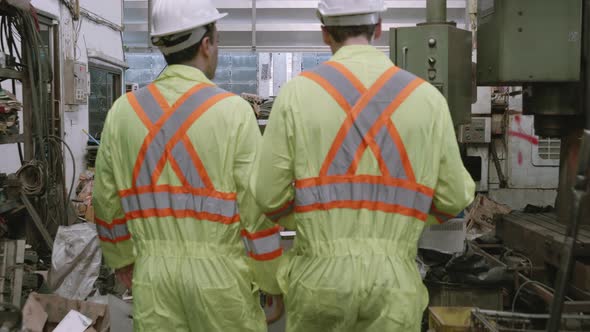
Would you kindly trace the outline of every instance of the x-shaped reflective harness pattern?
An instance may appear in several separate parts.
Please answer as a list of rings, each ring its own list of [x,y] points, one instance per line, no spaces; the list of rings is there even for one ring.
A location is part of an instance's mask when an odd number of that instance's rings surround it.
[[[403,214],[425,221],[430,211],[434,190],[417,183],[406,151],[400,136],[391,118],[393,114],[399,107],[424,81],[415,76],[396,67],[391,67],[368,89],[345,67],[335,62],[327,62],[313,71],[301,74],[322,87],[346,113],[346,118],[321,168],[319,177],[300,180],[296,181],[296,190],[295,211],[299,213],[337,208],[368,209]],[[371,150],[377,161],[381,174],[380,176],[357,174],[359,164],[367,148]]]
[[[213,106],[222,100],[234,95],[211,85],[199,84],[188,91],[171,108],[153,84],[129,96],[129,101],[137,114],[149,131],[141,148],[133,170],[133,188],[120,193],[125,211],[128,219],[140,217],[146,218],[156,216],[192,217],[225,223],[239,222],[235,193],[224,193],[216,191],[197,152],[186,133],[198,119]],[[156,185],[167,162],[181,182],[182,186]]]

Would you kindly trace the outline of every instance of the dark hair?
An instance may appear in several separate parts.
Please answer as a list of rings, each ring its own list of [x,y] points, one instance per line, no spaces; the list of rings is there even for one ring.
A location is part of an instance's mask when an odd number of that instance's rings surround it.
[[[206,26],[206,33],[198,43],[178,52],[167,55],[163,55],[168,65],[172,65],[185,63],[193,59],[197,54],[202,44],[204,38],[208,37],[212,40],[214,40],[216,31],[215,24],[210,24]],[[186,34],[188,35],[172,40],[162,40],[162,43],[167,47],[173,46],[182,42],[186,41],[190,36],[190,34]]]
[[[373,38],[377,25],[361,25],[359,26],[325,26],[328,32],[332,38],[336,43],[344,43],[347,39],[362,36],[366,37],[369,41]]]

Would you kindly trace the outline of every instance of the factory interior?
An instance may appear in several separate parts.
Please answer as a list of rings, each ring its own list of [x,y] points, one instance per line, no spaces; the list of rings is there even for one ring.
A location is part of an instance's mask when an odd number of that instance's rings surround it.
[[[330,16],[335,0],[0,0],[0,332],[165,331],[344,331],[443,332],[590,331],[590,0],[341,0],[339,10],[378,4],[383,10]],[[379,97],[394,105],[399,98],[382,87],[377,97],[372,73],[390,59],[397,76],[415,77],[412,96],[399,102],[390,122],[380,114],[388,141],[379,140],[381,121],[368,119]],[[377,17],[366,48],[334,48],[334,32],[357,16]],[[373,192],[376,205],[359,200],[369,183],[327,183],[344,176],[388,180],[392,194]],[[336,169],[353,137],[346,136],[346,124],[357,129],[370,161],[357,151],[341,174]],[[210,66],[172,64],[171,58],[197,45],[192,64],[208,58]],[[398,166],[398,178],[384,179],[389,166],[380,164],[393,150]],[[159,30],[187,33],[188,29],[168,28],[189,23],[191,33],[180,43]],[[375,262],[393,247],[410,252],[391,254],[392,269]],[[361,296],[365,289],[346,290],[355,282],[373,287],[369,296]],[[357,67],[344,68],[344,53],[357,56]],[[443,212],[434,205],[469,200]],[[465,192],[444,194],[446,185],[466,187]],[[409,191],[415,209],[400,207]],[[207,95],[196,108],[182,107]],[[381,173],[362,172],[373,163]],[[330,259],[344,241],[350,246]],[[421,198],[428,198],[423,213],[418,206]],[[305,187],[320,171],[316,186]],[[424,138],[427,129],[441,136]],[[375,315],[388,321],[367,322]],[[438,96],[444,105],[434,109]],[[168,174],[179,177],[166,183]]]

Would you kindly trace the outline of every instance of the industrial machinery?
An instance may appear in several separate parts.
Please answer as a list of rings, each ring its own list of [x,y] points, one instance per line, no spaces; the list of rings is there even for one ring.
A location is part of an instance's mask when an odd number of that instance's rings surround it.
[[[447,99],[451,113],[462,143],[481,143],[485,141],[485,126],[464,129],[459,126],[470,123],[473,82],[480,86],[504,87],[521,85],[523,100],[523,114],[534,115],[534,135],[561,139],[561,163],[556,215],[514,214],[503,217],[499,226],[500,236],[506,234],[505,244],[509,245],[517,229],[528,223],[533,226],[525,234],[531,251],[536,248],[541,261],[558,273],[548,276],[551,281],[557,274],[556,293],[544,298],[553,308],[553,315],[547,331],[555,331],[559,329],[563,298],[570,293],[566,285],[572,264],[572,255],[576,258],[590,256],[587,250],[577,250],[576,246],[588,232],[577,231],[581,224],[587,224],[590,217],[590,206],[587,199],[580,202],[581,192],[587,190],[588,182],[580,170],[587,171],[588,155],[588,147],[581,144],[584,128],[590,129],[590,0],[485,0],[469,1],[471,6],[477,4],[476,42],[471,42],[472,33],[458,28],[446,21],[446,0],[428,0],[427,5],[427,22],[414,27],[392,29],[390,43],[392,59],[401,67],[421,77],[438,88]],[[555,246],[549,251],[551,241],[540,246],[533,242],[535,238],[544,239],[547,234],[555,234]],[[590,308],[578,305],[589,302],[569,301],[568,306],[577,306],[579,312],[588,312]],[[477,64],[472,68],[472,45],[476,45]],[[590,292],[576,297],[590,302]],[[576,207],[571,206],[574,201],[579,203]]]
[[[582,104],[582,15],[582,0],[566,0],[562,1],[542,0],[525,0],[519,1],[496,0],[478,2],[477,61],[477,85],[482,86],[523,86],[523,108],[526,114],[535,115],[535,131],[538,135],[548,137],[561,137],[575,127],[583,120]]]
[[[455,126],[470,123],[471,119],[471,105],[473,101],[472,66],[471,56],[472,52],[472,33],[466,30],[458,29],[455,22],[447,22],[446,9],[446,0],[428,0],[427,5],[427,22],[419,24],[415,27],[393,28],[390,33],[391,56],[394,63],[398,64],[401,68],[407,70],[424,79],[439,89],[447,99]]]

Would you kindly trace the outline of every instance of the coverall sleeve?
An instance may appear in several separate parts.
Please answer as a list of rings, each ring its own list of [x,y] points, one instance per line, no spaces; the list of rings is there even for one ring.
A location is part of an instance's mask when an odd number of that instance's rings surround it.
[[[283,94],[278,97],[273,106],[268,125],[265,131],[252,180],[252,190],[257,202],[268,217],[273,221],[291,229],[295,229],[293,210],[294,206],[295,191],[293,183],[295,179],[294,172],[294,163],[293,130],[291,114],[287,99],[290,85],[287,85]]]
[[[106,120],[96,161],[96,169],[94,182],[93,199],[93,204],[95,211],[95,220],[104,258],[107,265],[114,269],[118,269],[134,263],[135,259],[132,240],[128,230],[125,217],[115,181],[115,172],[112,155],[116,148],[113,144],[114,139],[112,127],[112,114],[117,106],[115,106],[109,113]]]
[[[237,187],[240,216],[243,230],[241,235],[249,257],[248,262],[254,277],[254,281],[264,292],[277,295],[281,293],[276,278],[276,273],[283,251],[280,245],[280,230],[278,226],[265,217],[248,188],[249,182],[261,137],[260,131],[253,113],[244,101],[244,108],[247,108],[247,114],[238,134],[237,138],[238,142],[234,168],[234,179]]]
[[[441,124],[441,141],[440,151],[442,151],[440,161],[440,165],[433,202],[428,220],[428,224],[439,223],[443,223],[455,217],[474,200],[475,188],[475,183],[466,169],[463,164],[459,149],[451,116],[446,101],[442,98],[440,109],[443,110]]]

